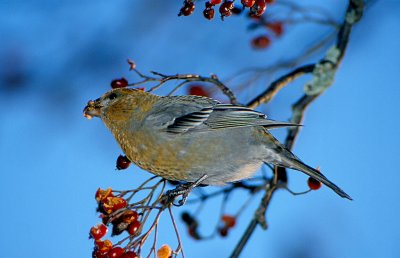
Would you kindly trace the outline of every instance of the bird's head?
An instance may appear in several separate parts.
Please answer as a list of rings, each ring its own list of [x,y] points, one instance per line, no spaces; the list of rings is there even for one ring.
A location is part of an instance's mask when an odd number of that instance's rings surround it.
[[[93,117],[100,117],[106,124],[111,123],[115,124],[116,123],[127,122],[132,119],[137,120],[141,120],[151,109],[156,101],[159,97],[141,90],[126,88],[118,88],[109,91],[99,98],[95,100],[90,100],[87,104],[83,111],[84,116],[89,119]]]

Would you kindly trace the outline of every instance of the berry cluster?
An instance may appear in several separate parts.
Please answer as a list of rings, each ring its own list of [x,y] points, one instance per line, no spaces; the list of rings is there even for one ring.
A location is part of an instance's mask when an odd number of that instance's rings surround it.
[[[204,17],[209,20],[213,19],[215,12],[214,7],[219,4],[219,11],[221,18],[227,17],[232,15],[232,13],[241,13],[241,9],[234,6],[234,0],[210,0],[205,3],[205,8],[203,12]],[[241,0],[242,7],[243,9],[248,8],[249,10],[249,15],[252,17],[259,17],[264,14],[265,11],[268,4],[274,3],[274,0]],[[195,9],[195,5],[194,0],[184,0],[183,5],[178,14],[178,16],[188,16],[192,14]]]
[[[112,224],[112,235],[118,235],[125,231],[126,231],[132,236],[136,236],[141,228],[141,224],[139,220],[140,215],[135,211],[127,208],[128,204],[126,200],[120,196],[115,196],[111,188],[104,190],[99,188],[96,193],[95,197],[98,204],[98,212],[101,212],[102,223],[92,227],[90,230],[90,238],[93,238],[95,242],[95,246],[92,257],[99,258],[138,258],[139,256],[132,250],[125,249],[119,246],[114,246],[110,240],[100,240],[107,234],[108,230],[107,225]]]

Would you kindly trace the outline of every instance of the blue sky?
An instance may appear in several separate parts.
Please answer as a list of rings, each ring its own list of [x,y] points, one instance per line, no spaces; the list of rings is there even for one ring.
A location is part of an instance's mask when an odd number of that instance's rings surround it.
[[[249,46],[249,40],[258,33],[246,31],[247,22],[241,18],[207,21],[201,17],[200,7],[194,16],[185,18],[176,16],[181,2],[151,1],[87,1],[9,1],[0,2],[0,108],[0,134],[1,208],[0,219],[3,223],[1,239],[1,257],[89,257],[93,243],[86,238],[89,228],[98,222],[93,195],[97,188],[110,186],[117,189],[130,189],[149,175],[133,166],[123,173],[114,171],[115,159],[122,152],[100,120],[85,120],[82,115],[82,109],[88,100],[98,97],[107,90],[112,79],[123,76],[131,80],[135,78],[127,69],[126,58],[133,58],[142,72],[153,70],[165,73],[217,73],[221,79],[227,78],[241,68],[272,65],[283,58],[293,57],[326,32],[327,28],[311,25],[289,27],[286,34],[266,51],[253,51]],[[256,230],[242,257],[371,257],[399,257],[397,243],[400,238],[398,190],[399,174],[397,169],[400,124],[397,118],[400,90],[398,86],[400,33],[399,1],[379,1],[367,11],[361,23],[355,27],[348,50],[333,85],[310,107],[294,152],[311,166],[320,165],[325,174],[344,189],[355,199],[351,202],[337,197],[327,188],[306,195],[294,197],[284,191],[277,192],[267,213],[268,231]],[[185,252],[190,257],[227,257],[240,237],[257,203],[255,200],[228,238],[201,242],[190,239],[181,224]],[[276,120],[287,120],[290,115],[290,105],[301,93],[305,78],[286,88],[269,104],[260,108]],[[304,4],[314,5],[323,2],[336,20],[340,20],[346,6],[344,1],[306,1]],[[306,176],[292,170],[289,175],[291,189],[304,191]],[[159,236],[164,242],[174,244],[174,238],[166,216]],[[259,82],[240,96],[243,103],[266,86]],[[207,231],[217,218],[206,211],[202,217],[202,230]],[[210,211],[216,208],[219,202],[210,203]],[[277,130],[276,136],[282,138],[284,131]],[[175,214],[192,208],[175,209]],[[234,200],[241,200],[247,196],[237,195]],[[231,208],[234,213],[238,207],[232,204]]]

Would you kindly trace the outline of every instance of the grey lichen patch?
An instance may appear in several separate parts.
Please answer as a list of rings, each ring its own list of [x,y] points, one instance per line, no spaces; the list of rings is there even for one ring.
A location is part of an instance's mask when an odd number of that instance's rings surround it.
[[[338,61],[340,54],[340,50],[334,46],[328,50],[327,54],[323,61],[315,66],[313,73],[313,78],[305,85],[304,90],[307,95],[316,95],[320,94],[325,91],[328,87],[332,85],[334,81],[336,70],[336,65],[335,65]]]
[[[352,10],[346,14],[346,18],[345,19],[347,23],[352,24],[356,23],[357,22],[359,18],[355,10]]]

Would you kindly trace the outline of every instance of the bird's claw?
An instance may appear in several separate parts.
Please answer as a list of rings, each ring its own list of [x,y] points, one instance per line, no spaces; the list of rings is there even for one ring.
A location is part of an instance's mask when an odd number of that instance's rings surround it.
[[[203,176],[194,182],[185,183],[177,186],[175,189],[169,190],[162,196],[162,203],[169,204],[179,207],[184,205],[190,193],[194,188],[198,186],[208,177],[207,175],[203,175]],[[182,196],[182,198],[178,201],[177,205],[174,201],[178,196]]]

